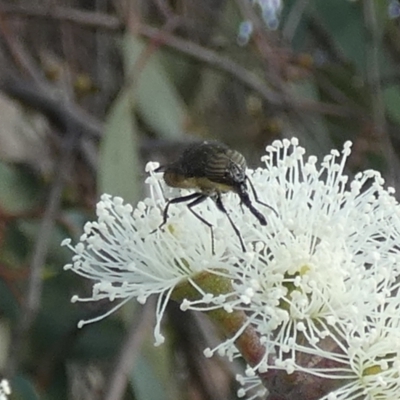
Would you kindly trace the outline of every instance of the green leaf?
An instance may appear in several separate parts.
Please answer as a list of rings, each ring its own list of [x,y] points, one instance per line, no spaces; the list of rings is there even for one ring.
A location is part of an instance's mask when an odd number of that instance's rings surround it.
[[[296,127],[296,136],[301,136],[301,142],[304,143],[307,150],[310,154],[320,154],[325,152],[332,148],[332,142],[325,118],[317,114],[310,118],[304,120],[304,130],[303,128],[300,134],[299,127]],[[293,98],[298,98],[299,100],[306,99],[317,101],[319,100],[319,94],[318,89],[313,79],[311,77],[307,80],[305,79],[301,81],[291,83],[292,94]],[[288,136],[292,136],[294,132],[289,132]]]
[[[362,11],[362,7],[358,4],[346,0],[324,1],[314,0],[313,3],[324,27],[330,35],[331,38],[337,43],[338,47],[342,49],[346,57],[357,65],[361,71],[365,70],[366,61],[365,58],[365,48],[366,42],[364,21]]]
[[[400,86],[398,85],[393,85],[384,89],[384,99],[387,111],[389,115],[396,123],[400,124]]]
[[[144,122],[160,137],[171,139],[181,137],[188,119],[188,114],[185,106],[177,90],[173,85],[162,63],[160,54],[156,53],[151,53],[152,49],[142,40],[135,36],[128,33],[125,37],[123,43],[123,55],[125,72],[128,77],[128,82],[132,82],[129,89],[134,100],[137,105],[137,109]]]
[[[77,324],[82,314],[82,309],[81,304],[74,304],[70,301],[72,294],[78,293],[80,281],[74,287],[71,282],[74,277],[60,270],[60,274],[51,277],[44,280],[40,310],[33,324],[30,335],[30,352],[25,355],[25,359],[29,359],[31,364],[37,364],[36,358],[44,357],[61,343],[63,343],[64,349],[71,348],[72,345],[70,341],[72,333],[78,331]],[[71,352],[67,351],[65,357],[70,356]]]
[[[314,76],[319,92],[319,99],[326,103],[334,103],[353,109],[359,108],[363,110],[366,114],[370,113],[370,109],[371,97],[368,86],[363,83],[363,79],[355,68],[353,64],[326,64],[316,70]],[[334,144],[330,148],[337,147],[341,147],[344,141],[354,138],[355,133],[359,131],[360,127],[360,121],[356,118],[343,118],[342,116],[326,115],[324,118]]]
[[[108,360],[112,359],[117,355],[121,345],[124,340],[125,334],[124,325],[114,316],[92,324],[88,324],[78,331],[79,336],[71,352],[71,357],[77,360],[81,360],[85,361],[90,360]],[[87,315],[82,319],[86,319],[95,316],[93,312],[91,316]],[[101,315],[102,311],[98,310],[97,315]]]
[[[0,161],[0,204],[1,208],[10,213],[18,213],[32,209],[38,202],[40,191],[38,188],[39,184],[34,176],[23,167],[10,166]]]
[[[127,92],[122,91],[114,102],[107,116],[105,132],[100,147],[100,162],[98,172],[98,189],[99,193],[106,193],[117,196],[121,196],[125,201],[135,204],[141,196],[141,185],[139,181],[139,164],[138,133],[132,110],[132,105]]]
[[[10,235],[10,239],[9,244],[14,253],[20,255],[20,257],[25,256],[29,256],[32,244],[34,243],[37,238],[40,227],[40,221],[23,219],[17,221],[15,225],[16,229],[12,232],[13,236]],[[49,266],[54,266],[53,272],[49,271],[51,275],[60,273],[60,265],[63,265],[71,261],[71,253],[68,248],[60,246],[61,242],[65,237],[63,230],[59,226],[55,226],[54,228],[48,244],[49,245],[46,263]]]
[[[6,368],[9,348],[11,340],[11,326],[10,321],[2,316],[0,319],[0,369],[3,370]],[[1,303],[0,310],[3,306]],[[0,285],[3,283],[0,281]],[[1,297],[3,301],[3,296],[1,296]]]
[[[168,400],[168,396],[164,386],[163,387],[162,381],[154,369],[154,364],[149,362],[149,360],[141,355],[140,355],[131,373],[131,382],[134,389],[135,394],[135,398],[139,400],[151,400],[155,399],[162,400]]]
[[[13,379],[10,383],[10,385],[12,392],[10,400],[35,400],[40,399],[32,383],[28,379],[23,376],[19,375]]]
[[[20,307],[18,303],[15,295],[12,291],[10,287],[6,283],[4,280],[0,280],[0,299],[1,297],[0,312],[1,314],[14,322],[16,321],[19,315]],[[5,320],[2,320],[2,324],[3,322]]]

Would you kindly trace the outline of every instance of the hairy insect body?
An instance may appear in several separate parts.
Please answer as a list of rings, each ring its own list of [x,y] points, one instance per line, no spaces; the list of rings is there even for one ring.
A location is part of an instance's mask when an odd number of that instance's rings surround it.
[[[177,161],[166,167],[161,167],[164,171],[164,179],[167,185],[173,187],[191,189],[197,189],[205,194],[211,195],[216,192],[223,193],[230,191],[239,192],[238,184],[245,181],[246,162],[244,157],[239,153],[222,144],[215,142],[205,142],[190,147],[184,151]]]
[[[196,217],[210,228],[212,239],[212,247],[214,252],[213,226],[199,214],[194,211],[193,207],[199,204],[208,198],[213,199],[218,209],[226,214],[232,227],[239,239],[243,251],[245,251],[244,243],[239,231],[224,206],[221,198],[221,194],[231,191],[238,195],[242,204],[246,206],[262,225],[268,224],[265,218],[252,204],[248,192],[247,182],[249,183],[257,202],[271,208],[266,204],[259,201],[255,190],[246,174],[247,164],[243,155],[220,142],[205,142],[193,145],[186,149],[176,161],[166,166],[159,167],[155,172],[164,172],[164,180],[168,186],[187,189],[194,189],[195,193],[171,199],[167,203],[163,213],[163,221],[162,226],[166,223],[168,216],[168,209],[171,204],[186,202],[189,209]]]
[[[198,178],[198,177],[185,178],[181,176],[166,172],[164,175],[164,179],[167,185],[171,187],[186,189],[196,189],[206,195],[211,196],[217,192],[221,193],[225,193],[233,189],[228,185],[211,181],[209,178],[203,177]]]

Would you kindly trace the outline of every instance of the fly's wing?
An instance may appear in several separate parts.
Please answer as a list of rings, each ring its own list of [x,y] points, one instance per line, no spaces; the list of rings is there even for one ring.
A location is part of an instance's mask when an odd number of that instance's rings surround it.
[[[230,149],[223,144],[218,142],[210,142],[206,141],[199,144],[195,144],[186,149],[182,154],[180,158],[175,164],[179,164],[183,174],[187,177],[204,178],[209,178],[208,174],[209,164],[212,163],[214,158]]]
[[[167,167],[167,171],[172,171],[186,178],[206,178],[212,182],[233,187],[240,183],[245,181],[246,162],[244,157],[238,152],[219,142],[203,142],[201,143],[193,144],[182,153],[178,160]],[[158,171],[165,171],[165,168],[159,166]]]
[[[202,177],[204,173],[204,166],[207,160],[207,155],[209,151],[209,147],[208,142],[202,142],[198,143],[195,143],[186,148],[182,153],[177,160],[168,164],[159,166],[154,172],[173,172],[187,178],[194,177]]]

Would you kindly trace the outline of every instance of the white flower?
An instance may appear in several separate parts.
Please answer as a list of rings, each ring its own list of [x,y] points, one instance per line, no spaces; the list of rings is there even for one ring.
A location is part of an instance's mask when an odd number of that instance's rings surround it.
[[[397,296],[385,299],[383,305],[372,311],[364,321],[363,326],[348,326],[342,338],[336,337],[341,342],[340,357],[346,357],[345,367],[342,373],[346,375],[343,386],[325,396],[320,400],[345,400],[362,398],[368,400],[389,400],[398,398],[400,391],[400,301]],[[333,359],[339,355],[332,353],[327,359]]]
[[[262,18],[268,29],[272,30],[276,30],[279,26],[279,20],[281,12],[283,8],[283,0],[252,0],[253,5],[260,10]],[[243,46],[247,45],[250,39],[254,29],[253,23],[249,20],[245,20],[240,23],[238,31],[237,39],[238,45]],[[244,1],[249,1],[247,0],[241,0]]]
[[[281,11],[283,7],[282,0],[256,0],[261,9],[262,13],[262,17],[268,28],[272,30],[277,29],[279,25],[279,16]]]
[[[251,322],[262,336],[266,351],[264,359],[252,368],[259,373],[272,369],[284,370],[288,374],[300,371],[331,379],[350,379],[349,387],[372,392],[369,388],[375,385],[381,390],[383,385],[377,380],[389,381],[387,393],[394,393],[394,380],[398,379],[398,371],[391,368],[384,373],[364,375],[367,358],[372,365],[385,355],[391,341],[397,343],[398,320],[394,317],[400,310],[389,300],[398,293],[400,274],[400,208],[393,195],[394,189],[385,190],[379,173],[371,170],[358,174],[351,183],[343,172],[346,160],[350,153],[350,142],[345,143],[342,158],[336,150],[325,157],[319,168],[315,157],[304,158],[304,149],[298,146],[296,140],[277,141],[267,148],[266,168],[255,171],[251,176],[260,198],[278,210],[279,218],[271,217],[266,228],[244,224],[240,229],[244,238],[253,241],[255,251],[253,257],[228,268],[238,296],[227,300],[231,308],[245,310]],[[381,342],[367,351],[377,352],[375,358],[369,353],[358,354],[355,350],[349,336],[369,338],[379,328]],[[391,355],[388,365],[397,367],[397,349],[395,355]],[[364,388],[354,382],[355,376],[361,376]],[[323,361],[312,364],[312,357],[318,357]],[[368,397],[372,399],[393,399],[390,395],[386,397]],[[232,340],[221,346],[232,346]],[[400,394],[400,384],[396,383],[396,389]],[[349,388],[342,388],[343,392],[349,393]],[[338,394],[338,399],[346,399]]]
[[[162,221],[162,212],[167,204],[162,192],[172,195],[173,191],[161,182],[161,174],[156,175],[152,172],[158,164],[150,163],[147,168],[151,174],[147,181],[150,189],[150,197],[139,203],[135,210],[120,198],[104,194],[96,209],[98,219],[94,222],[88,222],[78,244],[72,247],[70,238],[62,242],[75,253],[71,264],[67,264],[64,268],[94,281],[92,296],[85,298],[74,296],[72,301],[94,301],[102,299],[123,300],[105,314],[87,321],[80,321],[79,326],[99,320],[110,314],[134,297],[143,304],[151,294],[158,294],[157,319],[155,334],[157,344],[162,343],[164,339],[160,332],[160,321],[172,291],[180,282],[189,281],[199,292],[203,306],[212,302],[213,296],[202,291],[190,278],[206,270],[220,276],[230,257],[232,262],[237,262],[237,258],[231,257],[231,248],[240,248],[240,243],[236,236],[226,241],[226,232],[233,232],[229,222],[224,214],[217,210],[211,199],[198,207],[198,212],[214,226],[215,239],[212,243],[209,227],[196,218],[184,204],[170,207],[168,221],[163,230],[158,228]],[[223,296],[215,300],[217,306],[210,305],[210,308],[220,307],[223,300]],[[191,302],[189,308],[196,309],[196,302]],[[183,302],[182,309],[188,309]]]
[[[267,389],[263,386],[261,380],[256,376],[243,376],[239,374],[235,377],[242,387],[238,390],[237,394],[238,398],[246,398],[246,400],[252,400],[258,398],[265,398],[267,393]]]
[[[9,395],[11,394],[11,391],[9,383],[6,379],[2,379],[0,382],[0,400],[7,400]]]
[[[303,349],[302,355],[312,353],[311,347],[314,351],[313,357],[302,359],[308,361],[298,365],[290,358],[280,360],[272,369],[287,369],[290,364],[294,369],[289,373],[296,372],[310,374],[330,380],[335,380],[339,383],[335,389],[318,398],[320,400],[392,400],[397,399],[400,392],[400,299],[398,295],[399,282],[393,286],[394,293],[382,301],[380,305],[371,300],[370,308],[375,304],[375,309],[364,310],[362,305],[358,303],[360,313],[364,312],[363,319],[359,318],[358,324],[340,322],[340,330],[332,327],[327,330],[327,334],[318,345],[310,343],[302,349],[298,345],[298,356]],[[256,385],[258,377],[250,376],[240,377],[239,381],[243,387],[239,392],[244,395]],[[315,359],[326,369],[313,370],[310,366]],[[305,394],[309,395],[306,389]],[[328,342],[324,343],[327,338]]]
[[[384,189],[382,177],[375,171],[360,172],[350,183],[343,171],[352,145],[347,141],[341,154],[334,150],[319,163],[315,156],[306,157],[304,149],[298,145],[297,139],[274,142],[263,159],[266,167],[246,171],[254,186],[259,199],[276,210],[277,216],[266,207],[253,201],[256,208],[265,215],[268,224],[263,227],[247,209],[241,210],[238,196],[233,193],[223,195],[223,202],[242,236],[247,252],[243,253],[240,243],[227,218],[210,200],[196,206],[196,211],[215,228],[214,252],[209,228],[191,213],[184,204],[171,205],[165,229],[158,229],[166,203],[164,196],[170,198],[186,192],[166,187],[159,175],[153,173],[155,165],[149,164],[150,176],[147,181],[151,196],[134,209],[118,198],[103,195],[97,209],[98,221],[87,224],[80,242],[73,248],[68,240],[63,242],[75,252],[73,262],[65,267],[94,281],[92,297],[85,299],[74,296],[74,300],[87,301],[105,298],[122,300],[112,311],[133,297],[144,303],[151,294],[158,294],[156,330],[156,344],[161,343],[160,322],[167,302],[178,283],[187,282],[198,291],[198,297],[184,299],[180,308],[204,310],[223,308],[226,312],[244,311],[249,318],[237,333],[214,349],[206,349],[205,354],[210,356],[217,352],[232,359],[239,356],[235,341],[249,324],[256,328],[265,347],[265,356],[255,365],[249,366],[246,372],[250,388],[257,383],[255,375],[274,370],[285,374],[304,373],[323,379],[343,381],[339,389],[326,394],[323,400],[356,400],[361,393],[371,400],[393,400],[392,394],[399,389],[399,306],[396,300],[400,279],[400,208],[393,195],[393,188]],[[230,279],[233,290],[216,295],[199,286],[195,278],[204,271]]]

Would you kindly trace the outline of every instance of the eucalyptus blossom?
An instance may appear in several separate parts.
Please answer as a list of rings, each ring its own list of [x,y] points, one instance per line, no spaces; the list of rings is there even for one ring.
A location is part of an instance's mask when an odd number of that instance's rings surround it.
[[[8,380],[4,379],[3,378],[0,382],[0,400],[7,400],[9,395],[11,395],[11,389]]]
[[[92,293],[89,297],[74,296],[73,301],[119,300],[109,312],[91,320],[81,322],[80,326],[103,318],[134,297],[142,304],[153,294],[158,296],[155,332],[156,344],[162,344],[161,322],[167,303],[171,298],[180,302],[182,310],[222,311],[240,322],[217,347],[205,349],[205,356],[211,356],[217,352],[232,359],[243,356],[249,365],[239,381],[245,385],[238,393],[243,397],[265,396],[263,389],[252,390],[261,382],[274,392],[284,393],[285,399],[296,399],[300,390],[310,400],[393,399],[393,393],[400,392],[399,351],[399,309],[398,295],[400,259],[400,208],[394,196],[394,189],[384,187],[384,181],[378,172],[370,170],[359,173],[351,180],[345,173],[346,162],[351,153],[351,143],[346,141],[341,152],[333,150],[319,162],[316,156],[308,156],[296,139],[276,141],[267,148],[263,167],[246,171],[261,201],[274,209],[276,213],[259,203],[259,208],[269,223],[263,227],[248,210],[241,208],[238,196],[230,191],[222,196],[223,203],[241,234],[247,251],[243,250],[225,214],[220,212],[211,199],[197,205],[196,212],[213,226],[214,240],[210,236],[210,228],[188,210],[186,204],[175,204],[170,206],[167,223],[160,230],[167,199],[189,193],[183,190],[168,188],[157,170],[157,163],[147,165],[149,196],[135,208],[116,197],[104,194],[97,206],[97,221],[87,223],[79,242],[74,247],[69,239],[63,242],[74,252],[73,261],[64,267],[93,281]],[[246,346],[246,341],[255,332],[258,343]]]

